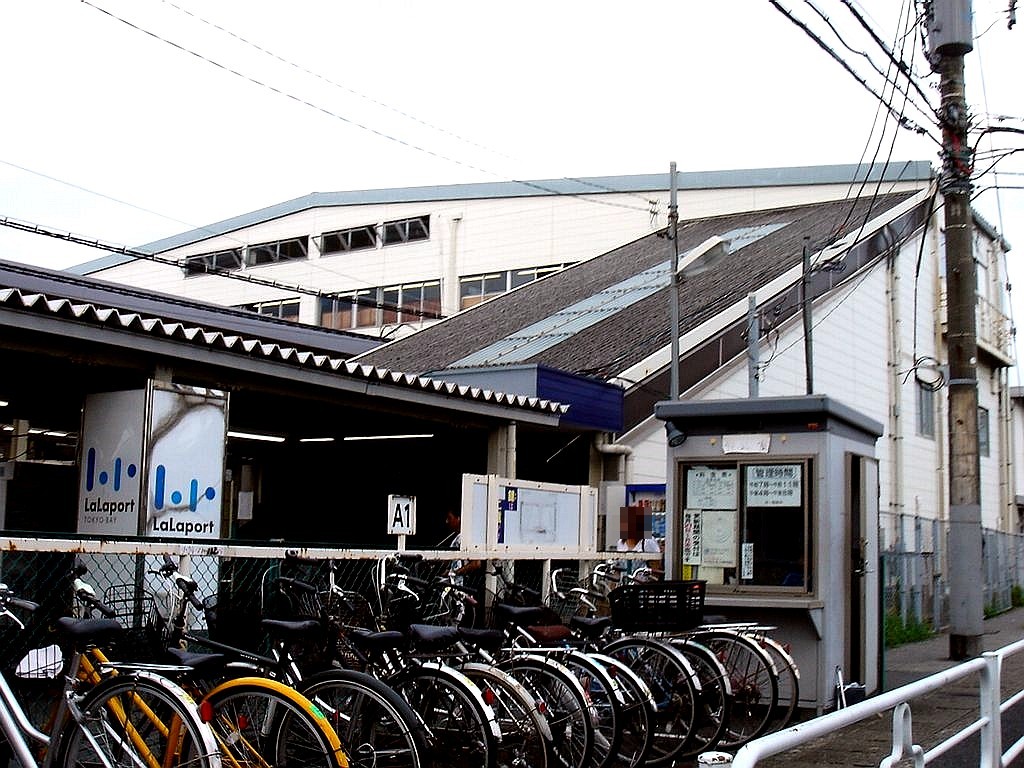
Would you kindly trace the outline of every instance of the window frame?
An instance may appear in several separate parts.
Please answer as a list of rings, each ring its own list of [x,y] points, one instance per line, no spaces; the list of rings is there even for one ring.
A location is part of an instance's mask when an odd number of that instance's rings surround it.
[[[978,449],[979,457],[990,457],[991,453],[991,448],[990,413],[988,408],[978,406],[977,411],[977,427]]]
[[[936,390],[915,377],[916,387],[916,433],[919,437],[934,440],[936,436]]]
[[[816,456],[810,455],[781,457],[759,456],[726,461],[709,461],[695,460],[678,462],[676,468],[680,507],[684,514],[684,535],[687,528],[685,516],[693,511],[700,511],[702,522],[706,511],[728,514],[735,511],[733,527],[735,537],[734,566],[690,565],[707,584],[708,591],[723,594],[765,593],[798,596],[813,596],[817,590],[818,571],[815,556],[815,543],[817,539],[817,522],[814,510],[813,485]],[[799,465],[801,469],[800,503],[798,516],[802,516],[803,540],[798,560],[789,562],[800,564],[801,584],[744,582],[739,576],[742,567],[744,544],[754,544],[752,566],[757,567],[759,550],[757,541],[746,542],[748,526],[752,517],[751,509],[762,515],[764,510],[797,508],[793,506],[775,505],[758,506],[746,504],[745,483],[748,468],[758,466],[784,466]],[[692,508],[688,497],[688,470],[700,468],[719,470],[735,470],[735,509]],[[686,546],[684,539],[682,549],[685,554]],[[726,583],[730,576],[733,583]]]
[[[380,233],[380,241],[383,246],[398,245],[430,239],[430,214],[426,214],[382,222]]]

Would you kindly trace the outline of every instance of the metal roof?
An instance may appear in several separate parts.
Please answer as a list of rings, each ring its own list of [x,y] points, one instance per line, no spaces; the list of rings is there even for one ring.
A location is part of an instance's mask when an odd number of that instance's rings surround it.
[[[334,192],[315,192],[139,246],[138,250],[153,253],[161,253],[224,234],[314,208],[385,204],[438,202],[460,200],[632,193],[669,190],[670,184],[669,173],[495,182]],[[853,164],[690,172],[677,172],[677,187],[681,190],[717,189],[854,183],[884,181],[922,181],[933,177],[929,161],[907,161],[867,166]],[[69,268],[69,272],[84,275],[129,262],[131,257],[120,254],[110,254]]]
[[[74,322],[97,328],[118,329],[139,336],[222,352],[267,363],[285,364],[297,370],[312,370],[335,375],[347,380],[360,382],[365,386],[380,384],[417,392],[454,398],[469,403],[508,407],[557,417],[566,412],[567,406],[544,399],[504,393],[413,375],[365,364],[355,364],[333,356],[218,331],[207,331],[200,327],[103,306],[6,287],[0,287],[0,312],[6,310],[17,314],[0,317],[0,325],[13,326],[18,314],[32,318]]]

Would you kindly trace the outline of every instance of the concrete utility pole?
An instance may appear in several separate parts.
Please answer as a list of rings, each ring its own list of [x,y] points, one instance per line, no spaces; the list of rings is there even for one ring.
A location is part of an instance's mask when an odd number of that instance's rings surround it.
[[[680,349],[679,342],[679,326],[680,322],[679,305],[680,296],[678,268],[679,264],[678,241],[678,215],[676,162],[672,161],[670,165],[670,201],[668,215],[667,235],[670,240],[670,248],[672,256],[669,274],[670,288],[669,294],[671,339],[670,344],[670,399],[674,401],[679,399],[680,391],[679,360]]]
[[[969,122],[965,95],[964,55],[973,49],[971,0],[934,0],[928,20],[929,44],[940,74],[941,103],[938,114],[943,134],[941,190],[944,203],[947,309],[947,339],[949,362],[948,418],[950,465],[950,526],[948,556],[950,595],[950,659],[960,660],[976,656],[982,651],[983,590],[978,415],[976,313],[977,300],[970,197],[973,159],[967,133]]]

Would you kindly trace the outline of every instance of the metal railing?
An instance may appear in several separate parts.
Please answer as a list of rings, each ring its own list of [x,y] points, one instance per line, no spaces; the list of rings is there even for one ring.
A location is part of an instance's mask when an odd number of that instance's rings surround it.
[[[1024,753],[1024,736],[1004,750],[1002,740],[1001,714],[1024,699],[1024,691],[1017,692],[1005,701],[1001,700],[1002,664],[1005,659],[1024,650],[1024,639],[950,669],[861,702],[753,741],[741,748],[732,760],[732,768],[753,768],[762,759],[781,754],[819,738],[832,735],[843,729],[892,710],[892,752],[880,761],[880,768],[889,768],[903,760],[910,760],[917,767],[926,765],[976,734],[980,737],[979,768],[1002,768]],[[911,702],[978,674],[979,717],[964,728],[927,750],[914,740]]]

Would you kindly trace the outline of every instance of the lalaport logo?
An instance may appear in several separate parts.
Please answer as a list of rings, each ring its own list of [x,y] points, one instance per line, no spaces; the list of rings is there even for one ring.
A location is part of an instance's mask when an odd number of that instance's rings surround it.
[[[153,509],[156,514],[151,521],[151,530],[155,533],[208,534],[214,531],[215,521],[211,520],[200,521],[175,519],[173,515],[164,516],[165,508],[167,512],[178,509],[185,511],[186,495],[180,490],[167,491],[167,470],[164,464],[158,464],[155,469],[153,499]],[[217,496],[215,487],[209,486],[200,494],[198,479],[192,478],[188,484],[187,511],[194,513],[203,499],[211,501]]]
[[[110,469],[98,469],[96,448],[89,448],[86,454],[85,481],[85,490],[87,494],[95,491],[97,496],[84,496],[83,521],[90,525],[109,526],[114,525],[116,516],[136,512],[136,485],[132,482],[125,488],[127,481],[135,478],[138,473],[138,465],[116,456]],[[122,495],[123,492],[132,493],[132,498],[124,499],[108,498],[112,495]]]

